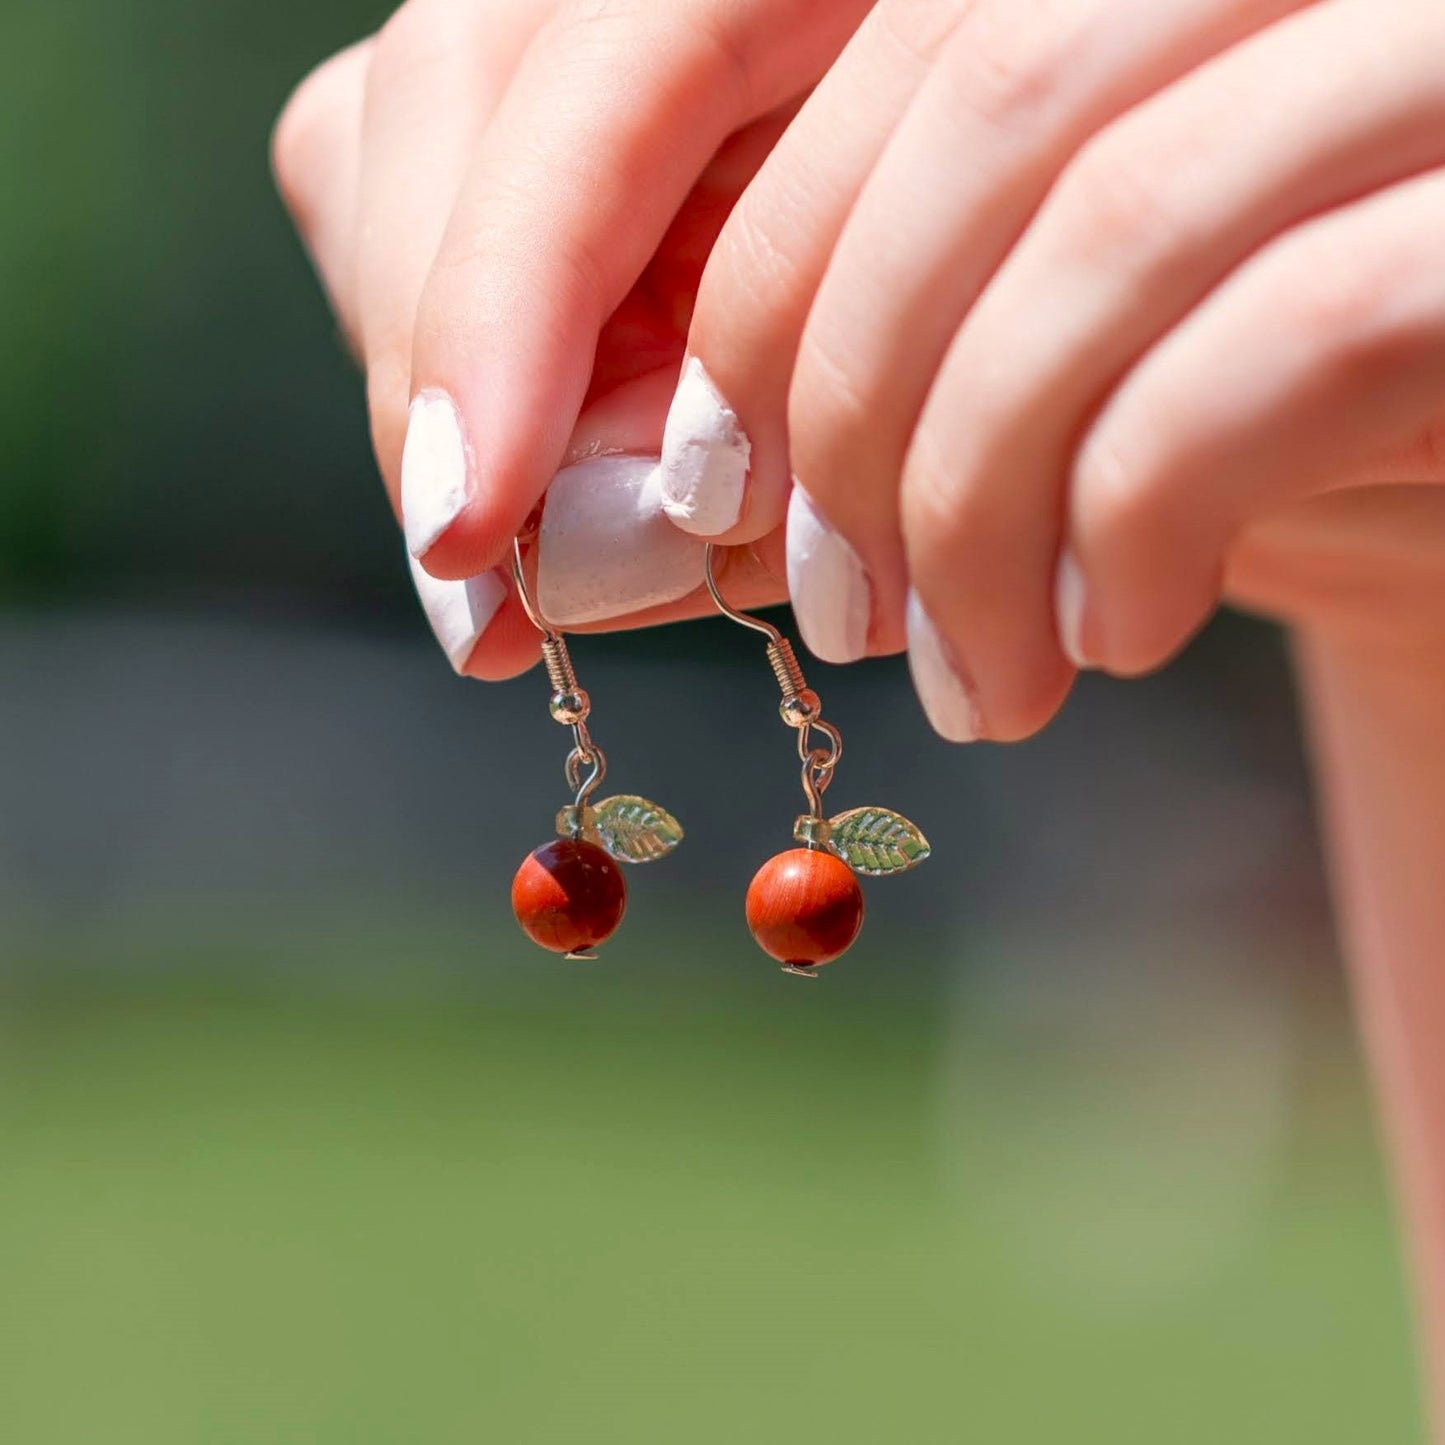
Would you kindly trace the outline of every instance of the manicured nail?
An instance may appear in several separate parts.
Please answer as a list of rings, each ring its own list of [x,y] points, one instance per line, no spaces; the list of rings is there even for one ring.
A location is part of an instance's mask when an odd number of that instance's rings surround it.
[[[871,591],[865,569],[853,548],[819,514],[806,493],[795,484],[789,504],[786,528],[787,578],[795,616],[807,647],[820,659],[834,663],[849,663],[866,655],[871,614]]]
[[[508,595],[508,585],[500,571],[490,571],[463,581],[440,580],[433,577],[414,559],[410,559],[411,574],[424,611],[439,643],[456,671],[461,674],[474,649]]]
[[[953,657],[951,649],[928,615],[916,593],[909,592],[906,615],[910,668],[915,687],[930,723],[938,733],[948,740],[960,743],[973,742],[984,736],[985,729],[974,691]]]
[[[1086,586],[1083,575],[1071,550],[1065,547],[1058,560],[1055,581],[1055,611],[1058,640],[1065,655],[1078,670],[1086,670],[1092,666],[1084,653],[1082,641],[1086,600]]]
[[[705,543],[679,531],[663,512],[660,470],[656,458],[614,455],[589,458],[558,473],[547,491],[538,534],[538,600],[545,618],[560,626],[609,619],[682,598],[703,584]]]
[[[751,448],[736,416],[716,388],[699,358],[689,358],[669,411],[664,434],[661,467],[663,508],[674,524],[686,532],[707,537],[719,535],[735,525],[741,513]]]
[[[401,503],[407,548],[414,558],[422,558],[465,507],[468,497],[469,454],[460,416],[453,402],[443,391],[431,390],[420,393],[411,404],[401,466]]]

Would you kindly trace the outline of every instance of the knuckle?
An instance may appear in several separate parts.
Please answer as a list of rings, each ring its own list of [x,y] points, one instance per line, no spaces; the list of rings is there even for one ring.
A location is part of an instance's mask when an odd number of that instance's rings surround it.
[[[920,72],[930,68],[949,40],[958,30],[974,5],[973,0],[951,0],[948,4],[935,0],[887,0],[872,13],[871,20],[874,34],[903,56]]]
[[[1376,364],[1404,338],[1392,321],[1398,310],[1399,279],[1356,249],[1333,241],[1315,242],[1302,254],[1279,266],[1273,289],[1276,321],[1332,359],[1335,367],[1344,370]]]
[[[335,121],[333,110],[333,88],[329,83],[332,61],[327,61],[316,67],[297,85],[284,105],[273,127],[270,150],[272,171],[284,203],[293,214],[300,215],[306,210],[311,181],[316,173],[316,160],[328,143]]]
[[[1053,0],[1028,0],[1010,5],[999,0],[982,0],[968,7],[948,39],[948,62],[957,79],[960,99],[974,113],[993,124],[1012,124],[1033,116],[1056,96],[1071,53],[1067,38],[1076,27]]]
[[[291,93],[276,120],[270,140],[270,157],[273,174],[284,203],[299,222],[306,222],[318,183],[328,179],[354,140],[354,133],[375,53],[375,38],[368,37],[335,53],[308,73]]]
[[[1069,238],[1070,248],[1095,261],[1116,260],[1121,254],[1133,257],[1172,254],[1185,232],[1184,214],[1171,179],[1181,169],[1163,162],[1123,122],[1087,143],[1063,173],[1046,208]]]
[[[707,68],[716,71],[726,91],[739,99],[744,113],[751,114],[758,107],[754,99],[759,93],[754,49],[734,25],[706,9],[694,19],[693,33],[705,45],[704,62]]]

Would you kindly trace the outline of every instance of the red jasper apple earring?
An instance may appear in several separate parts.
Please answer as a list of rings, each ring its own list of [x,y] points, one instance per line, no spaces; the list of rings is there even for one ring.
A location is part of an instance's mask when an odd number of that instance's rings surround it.
[[[521,604],[542,635],[542,658],[553,691],[548,705],[552,719],[572,730],[573,744],[563,770],[574,800],[556,815],[557,838],[533,851],[523,862],[511,885],[513,910],[524,932],[542,947],[571,959],[595,959],[592,950],[610,938],[622,921],[628,893],[618,862],[644,863],[666,856],[682,840],[683,831],[676,819],[659,806],[637,795],[617,795],[593,804],[590,800],[606,774],[606,757],[591,736],[586,722],[592,708],[588,694],[579,686],[564,637],[544,619],[527,587],[519,538],[513,543],[513,574]]]
[[[791,974],[815,978],[819,967],[837,958],[853,944],[863,923],[864,901],[855,873],[875,878],[905,871],[928,859],[931,847],[919,829],[899,813],[877,807],[860,807],[826,818],[822,801],[843,752],[839,729],[822,719],[819,695],[808,687],[790,642],[771,624],[733,609],[720,594],[714,572],[715,546],[707,546],[704,574],[713,602],[725,617],[768,638],[767,656],[782,695],[779,711],[784,723],[796,730],[802,784],[810,809],[795,820],[794,837],[800,847],[777,854],[761,867],[749,887],[745,904],[748,924],[759,945]]]

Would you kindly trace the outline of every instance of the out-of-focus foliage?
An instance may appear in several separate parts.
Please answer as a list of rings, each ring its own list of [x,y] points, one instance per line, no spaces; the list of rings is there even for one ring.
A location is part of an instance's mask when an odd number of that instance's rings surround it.
[[[116,590],[194,595],[267,582],[325,602],[379,594],[401,599],[388,516],[369,458],[359,390],[272,192],[265,139],[288,89],[315,60],[376,24],[384,8],[351,0],[294,5],[275,0],[145,0],[119,6],[99,0],[14,0],[0,9],[0,352],[0,596],[112,595]]]

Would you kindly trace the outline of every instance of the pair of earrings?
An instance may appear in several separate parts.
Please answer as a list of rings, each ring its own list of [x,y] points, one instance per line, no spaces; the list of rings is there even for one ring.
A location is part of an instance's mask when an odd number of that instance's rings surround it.
[[[807,684],[790,642],[772,624],[733,609],[722,596],[714,574],[714,547],[705,553],[705,582],[722,615],[767,637],[767,656],[781,693],[780,716],[795,731],[808,812],[796,818],[793,833],[798,846],[769,858],[752,880],[746,896],[746,920],[758,944],[789,973],[809,977],[850,948],[863,922],[864,900],[855,873],[877,878],[908,870],[929,857],[930,845],[916,826],[895,811],[863,806],[827,818],[822,802],[843,753],[839,730],[823,719],[819,697]],[[563,770],[574,800],[556,814],[557,838],[534,850],[522,863],[512,886],[512,907],[524,932],[543,947],[571,959],[587,958],[617,930],[626,908],[627,890],[619,863],[647,863],[668,855],[684,837],[680,824],[668,811],[638,795],[623,794],[592,802],[606,771],[606,757],[589,732],[590,698],[578,683],[564,637],[544,619],[527,586],[519,541],[514,542],[512,571],[523,607],[542,635],[542,657],[552,691],[549,707],[552,718],[572,730],[573,743]]]

